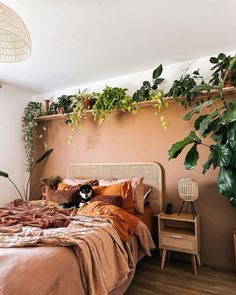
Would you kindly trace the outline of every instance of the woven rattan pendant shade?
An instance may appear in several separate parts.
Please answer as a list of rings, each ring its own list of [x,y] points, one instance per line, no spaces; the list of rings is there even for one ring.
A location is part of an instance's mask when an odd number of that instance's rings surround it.
[[[24,23],[21,19],[12,9],[1,3],[0,4],[0,62],[5,62],[12,63],[21,61],[29,57],[31,53],[31,41],[29,33]]]

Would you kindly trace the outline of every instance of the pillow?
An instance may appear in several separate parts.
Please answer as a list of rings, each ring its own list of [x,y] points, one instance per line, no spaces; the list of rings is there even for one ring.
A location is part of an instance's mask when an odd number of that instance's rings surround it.
[[[91,200],[91,202],[96,201],[100,201],[114,205],[119,207],[122,208],[122,196],[120,195],[100,195],[93,197]]]
[[[54,190],[49,187],[48,187],[46,191],[45,199],[48,201],[53,201],[59,203],[74,203],[75,205],[79,205],[81,200],[81,199],[78,193],[78,189],[68,190]]]
[[[129,181],[131,182],[133,197],[134,203],[134,207],[138,213],[143,214],[144,212],[144,201],[143,197],[144,193],[143,188],[143,177],[139,177],[135,176],[130,178],[116,179],[100,179],[99,181],[99,185],[104,186],[120,183],[127,181]]]
[[[134,213],[134,204],[132,190],[131,182],[127,181],[124,182],[115,184],[107,186],[94,186],[93,188],[94,192],[94,196],[102,195],[106,196],[115,195],[121,195],[122,197],[122,208],[126,210],[131,213]]]
[[[92,184],[90,185],[95,186],[99,185],[99,183],[97,179],[89,179],[83,178],[85,179],[81,178],[80,179],[78,178],[66,178],[62,180],[62,183],[68,184],[69,185],[74,186],[82,184]]]

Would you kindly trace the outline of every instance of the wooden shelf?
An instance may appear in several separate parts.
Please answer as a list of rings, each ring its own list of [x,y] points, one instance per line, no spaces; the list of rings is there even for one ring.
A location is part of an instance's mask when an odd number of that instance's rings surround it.
[[[65,114],[52,114],[54,115],[48,115],[35,118],[37,119],[35,120],[39,121],[58,120],[66,118],[67,115]],[[141,108],[152,107],[157,103],[154,101],[142,101],[144,102],[139,102],[138,105]],[[228,88],[224,88],[223,91],[224,95],[232,95],[232,94],[236,95],[236,88],[234,87],[226,87]],[[208,92],[204,92],[195,99],[199,100],[207,97],[211,94],[212,96],[214,93],[218,93],[215,91],[211,91],[210,93]],[[168,102],[169,103],[181,102],[181,98],[177,98],[173,99],[172,97],[165,97],[163,100]],[[90,115],[92,114],[92,110],[88,110],[84,112],[84,116]]]

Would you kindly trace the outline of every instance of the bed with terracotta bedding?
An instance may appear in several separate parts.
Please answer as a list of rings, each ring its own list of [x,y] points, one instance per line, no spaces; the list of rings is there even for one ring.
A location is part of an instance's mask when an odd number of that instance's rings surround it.
[[[142,183],[151,188],[149,192],[148,200],[150,207],[143,210],[142,214],[131,214],[129,206],[125,208],[116,206],[98,199],[91,202],[80,209],[70,209],[66,210],[59,207],[57,203],[47,200],[32,201],[28,203],[20,202],[14,202],[10,203],[0,210],[0,295],[7,295],[87,295],[121,295],[126,291],[134,275],[137,263],[145,255],[151,256],[151,251],[155,246],[151,237],[150,231],[152,219],[152,214],[157,215],[162,209],[161,167],[156,163],[119,163],[111,164],[77,163],[69,166],[67,175],[70,179],[77,177],[104,179],[129,179],[135,176],[142,178]],[[103,183],[103,192],[111,189]],[[119,186],[113,184],[113,190]]]

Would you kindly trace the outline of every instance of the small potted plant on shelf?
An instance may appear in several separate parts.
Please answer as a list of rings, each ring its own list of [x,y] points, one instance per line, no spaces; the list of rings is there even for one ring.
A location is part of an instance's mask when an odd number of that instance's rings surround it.
[[[111,113],[114,110],[126,111],[134,113],[137,109],[137,102],[133,101],[131,97],[126,94],[127,90],[126,88],[112,87],[106,86],[104,90],[98,96],[94,105],[93,104],[92,113],[95,120],[99,119],[99,123],[103,122],[107,113]]]
[[[225,53],[221,53],[216,57],[212,57],[210,58],[210,62],[215,65],[210,69],[214,71],[211,76],[211,78],[209,82],[211,85],[218,86],[222,81],[224,78],[224,87],[229,87],[236,86],[236,65],[234,65],[229,71],[229,67],[233,57],[229,55],[227,57]]]
[[[86,88],[82,91],[79,89],[77,94],[76,95],[77,99],[81,101],[85,110],[91,110],[96,101],[98,94],[94,92],[92,93],[88,93]]]
[[[63,95],[57,98],[57,109],[59,113],[67,114],[71,112],[72,112],[71,101],[71,100],[73,96],[71,95]]]

